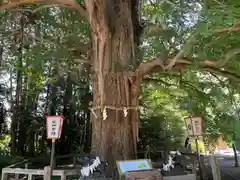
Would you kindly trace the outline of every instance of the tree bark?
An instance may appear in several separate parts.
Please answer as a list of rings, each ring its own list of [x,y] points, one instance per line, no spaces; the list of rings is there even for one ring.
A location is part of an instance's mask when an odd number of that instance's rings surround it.
[[[123,0],[114,1],[102,0],[85,0],[85,5],[91,29],[92,39],[92,62],[93,74],[92,78],[93,98],[93,111],[96,113],[97,117],[92,114],[92,151],[108,162],[112,167],[116,164],[115,160],[131,159],[136,157],[136,145],[138,136],[139,120],[139,114],[137,109],[140,90],[141,78],[138,74],[130,71],[134,71],[137,65],[135,55],[136,47],[139,42],[139,31],[138,4],[138,0],[127,1]],[[128,115],[124,117],[124,109],[127,109]],[[107,113],[106,120],[102,115]]]
[[[108,161],[109,164],[114,165],[116,160],[131,159],[136,157],[136,144],[138,140],[139,118],[139,113],[137,107],[139,103],[139,97],[141,80],[133,73],[128,72],[112,73],[110,72],[104,76],[105,85],[104,88],[104,93],[106,98],[104,100],[104,107],[106,111],[107,116],[105,120],[103,119],[104,109],[102,109],[103,113],[100,113],[100,94],[98,85],[99,78],[96,74],[92,79],[93,93],[93,102],[94,106],[93,110],[96,112],[97,118],[92,116],[92,151],[99,155],[103,159]],[[127,115],[124,115],[124,106],[127,110]]]
[[[20,121],[19,113],[21,109],[20,108],[22,104],[22,76],[23,58],[23,39],[24,23],[24,19],[22,15],[21,14],[19,20],[20,26],[20,30],[21,34],[20,38],[15,37],[15,43],[20,45],[18,46],[20,47],[15,46],[17,52],[18,49],[18,62],[19,68],[17,69],[16,76],[16,90],[15,101],[11,108],[13,111],[11,129],[11,145],[12,153],[20,152],[19,151],[19,142],[17,141],[20,135],[19,134],[19,119]],[[15,17],[19,16],[19,14],[16,14]]]

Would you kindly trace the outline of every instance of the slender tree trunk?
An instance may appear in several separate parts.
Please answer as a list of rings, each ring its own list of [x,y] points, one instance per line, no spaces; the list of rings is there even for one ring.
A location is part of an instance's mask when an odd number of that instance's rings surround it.
[[[92,131],[90,117],[91,119],[91,115],[89,109],[89,105],[92,99],[92,95],[90,93],[89,86],[89,84],[85,90],[85,94],[82,98],[82,102],[84,106],[84,109],[83,109],[85,117],[84,116],[85,122],[84,128],[83,133],[84,131],[83,135],[82,142],[84,152],[90,152],[91,144],[91,133]]]
[[[46,92],[46,96],[45,101],[46,99],[44,110],[44,116],[43,118],[46,118],[44,117],[50,115],[49,114],[50,109],[49,106],[50,101],[51,97],[51,88],[50,84],[46,84],[47,87]],[[46,126],[45,128],[45,123],[43,123],[42,130],[42,136],[41,140],[39,144],[39,150],[40,152],[44,152],[45,150],[46,134],[46,130],[45,132]],[[49,67],[48,69],[48,73],[50,76],[52,67],[52,62],[51,62]]]
[[[65,88],[66,86],[65,93],[63,100],[63,107],[64,105],[63,111],[63,115],[65,119],[63,126],[62,135],[59,142],[56,145],[56,149],[59,154],[68,154],[70,153],[72,148],[68,145],[72,145],[72,139],[68,132],[73,126],[72,125],[74,111],[73,113],[72,108],[73,110],[71,102],[73,86],[70,74],[69,72],[68,77],[65,83],[66,83]],[[68,138],[64,137],[67,136],[68,136]]]
[[[19,126],[18,128],[19,122],[19,113],[21,104],[22,88],[22,70],[23,64],[22,60],[23,40],[24,22],[24,19],[22,15],[20,18],[20,19],[21,35],[19,40],[16,37],[15,41],[17,45],[18,40],[19,42],[18,53],[18,64],[19,68],[17,70],[17,77],[16,84],[17,82],[16,89],[16,93],[15,104],[13,104],[13,114],[11,128],[11,138],[12,152],[14,153],[18,151],[19,150],[17,144],[17,139],[19,135]]]
[[[85,124],[85,125],[82,144],[83,144],[83,148],[84,152],[90,152],[91,144],[91,132],[92,132],[90,120],[90,113],[89,111],[85,113],[85,119],[86,117]]]
[[[136,47],[138,43],[137,30],[139,28],[138,7],[138,0],[127,1],[123,0],[115,1],[89,0],[85,0],[85,4],[89,18],[92,35],[92,46],[93,50],[92,55],[92,62],[94,74],[92,77],[93,99],[93,109],[98,117],[92,116],[92,150],[111,165],[116,165],[116,160],[136,158],[136,145],[138,136],[139,122],[139,113],[137,109],[140,90],[141,78],[134,72],[130,72],[135,70],[137,62],[135,57]],[[128,112],[126,118],[124,115],[124,109]],[[106,119],[102,116],[107,113]]]

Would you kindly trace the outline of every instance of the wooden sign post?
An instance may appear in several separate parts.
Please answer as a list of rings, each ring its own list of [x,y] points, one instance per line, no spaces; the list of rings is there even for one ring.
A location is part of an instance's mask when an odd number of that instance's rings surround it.
[[[47,139],[51,139],[52,141],[51,157],[50,161],[50,165],[51,171],[50,176],[51,178],[53,167],[54,167],[54,163],[55,147],[55,141],[61,137],[63,122],[63,116],[47,116],[46,119],[46,125]]]
[[[198,143],[197,138],[198,136],[202,136],[203,135],[203,131],[202,118],[200,117],[194,117],[190,116],[186,118],[185,117],[185,122],[187,130],[189,136],[193,136],[195,140],[196,147],[196,151],[197,155],[199,151],[198,147]]]
[[[198,141],[197,137],[203,135],[203,126],[202,119],[203,118],[194,116],[190,116],[186,118],[184,118],[187,130],[189,136],[193,136],[195,140],[196,151],[197,159],[198,157],[199,169],[200,179],[202,180],[203,178],[202,168],[200,159],[198,145]]]

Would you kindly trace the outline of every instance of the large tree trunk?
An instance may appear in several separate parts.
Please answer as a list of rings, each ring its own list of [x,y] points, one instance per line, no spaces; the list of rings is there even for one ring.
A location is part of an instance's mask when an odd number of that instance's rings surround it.
[[[110,164],[114,164],[116,160],[136,158],[136,144],[138,136],[139,122],[139,113],[137,109],[140,86],[140,79],[136,78],[132,73],[109,73],[104,76],[105,85],[104,88],[104,105],[103,114],[99,113],[99,108],[101,107],[100,94],[98,84],[99,79],[97,75],[93,77],[93,98],[94,110],[98,112],[97,117],[93,117],[92,122],[93,126],[92,131],[92,151],[95,152],[110,163]],[[105,121],[103,115],[105,110],[107,116]],[[127,115],[124,115],[124,106],[127,110]]]
[[[109,162],[109,164],[114,165],[116,160],[136,158],[136,144],[138,135],[139,121],[139,114],[137,108],[140,88],[141,78],[137,73],[128,71],[134,71],[137,63],[135,56],[136,45],[139,41],[137,37],[136,29],[140,29],[139,25],[137,0],[128,1],[124,0],[112,1],[103,0],[85,0],[85,4],[88,14],[92,35],[92,46],[93,50],[92,55],[93,75],[92,79],[93,95],[93,109],[97,115],[97,118],[93,116],[92,119],[92,152],[94,152]],[[124,117],[124,109],[127,109],[128,113],[126,117]],[[107,117],[104,121],[103,114],[107,111]]]

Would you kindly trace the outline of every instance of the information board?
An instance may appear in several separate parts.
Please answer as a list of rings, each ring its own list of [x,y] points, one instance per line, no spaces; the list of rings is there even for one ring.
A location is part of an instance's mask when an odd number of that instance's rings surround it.
[[[145,159],[140,159],[138,160],[131,160],[121,161],[117,161],[118,171],[120,176],[122,176],[126,174],[126,172],[133,171],[151,170],[152,170],[152,165],[151,160]]]

